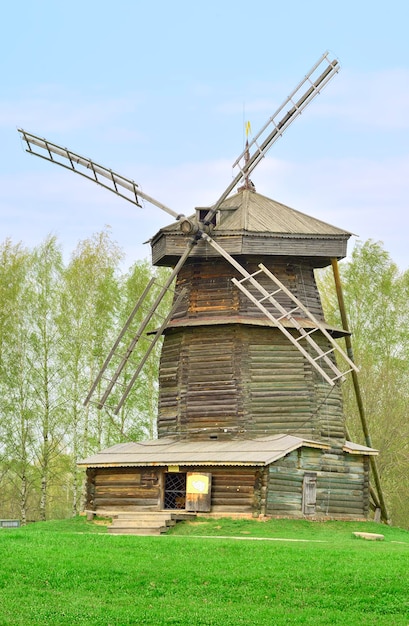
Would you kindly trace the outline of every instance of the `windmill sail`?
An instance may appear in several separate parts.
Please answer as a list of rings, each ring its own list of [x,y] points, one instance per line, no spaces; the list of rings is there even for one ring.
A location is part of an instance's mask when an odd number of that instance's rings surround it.
[[[334,385],[337,380],[345,380],[345,375],[352,371],[359,371],[359,369],[332,337],[325,328],[312,314],[281,282],[277,277],[260,263],[258,271],[240,280],[233,278],[232,282],[253,302],[296,347],[330,385]],[[321,332],[330,344],[331,348],[324,352],[311,335],[318,330]],[[294,314],[301,311],[314,323],[314,328],[308,331],[299,323]],[[287,309],[278,302],[274,296],[283,291],[295,305],[292,309]],[[274,286],[272,292],[267,291],[254,277],[261,274],[267,276]],[[347,370],[341,371],[329,356],[338,353],[348,364]],[[292,328],[299,333],[296,337],[281,323],[284,319],[290,322]],[[267,301],[277,309],[278,315],[273,315],[263,304]],[[257,298],[246,286],[247,282],[257,289],[259,295]],[[331,370],[333,374],[329,375],[321,365],[322,360]],[[304,339],[309,346],[312,354],[299,343]]]
[[[221,246],[208,235],[204,235],[205,240],[215,249],[244,277],[240,280],[232,277],[232,281],[297,348],[329,384],[333,386],[338,379],[344,380],[346,374],[352,370],[359,371],[358,367],[354,363],[331,336],[320,322],[312,314],[281,282],[278,278],[263,265],[259,264],[259,270],[251,274]],[[311,336],[317,330],[321,331],[332,347],[325,353]],[[305,330],[293,315],[297,311],[301,311],[314,323],[314,328],[309,331]],[[281,291],[296,305],[291,309],[286,309],[273,297]],[[333,353],[339,353],[349,367],[342,373],[329,357]],[[272,291],[267,290],[257,279],[257,275],[263,275],[269,279],[273,285]],[[285,318],[298,333],[298,337],[294,337],[292,333],[281,323]],[[274,315],[263,305],[267,300],[277,311],[279,315]],[[306,340],[313,352],[313,357],[300,343],[302,339]],[[330,377],[320,363],[322,359],[334,374]],[[250,283],[259,295],[258,299],[245,284]]]
[[[120,384],[119,379],[138,343],[146,334],[148,326],[157,314],[158,308],[165,297],[172,289],[172,284],[181,267],[189,255],[193,244],[189,242],[184,252],[163,286],[153,304],[146,314],[137,330],[132,333],[132,323],[138,311],[142,308],[151,289],[155,283],[154,278],[148,283],[118,336],[110,352],[98,374],[83,405],[88,404],[104,377],[110,365],[116,361],[119,354],[119,361],[113,373],[108,379],[108,384],[102,396],[97,402],[97,407],[102,409],[115,386]],[[170,318],[185,294],[183,289],[176,296],[169,312],[163,317],[159,328],[152,332],[153,336],[149,342],[149,346],[136,368],[130,382],[126,383],[126,388],[113,412],[118,413],[154,347],[161,336]],[[124,347],[126,340],[130,343]],[[131,340],[127,339],[131,333]]]
[[[65,148],[30,133],[22,129],[17,129],[27,146],[27,152],[61,166],[78,174],[94,182],[139,207],[141,207],[139,197],[163,210],[177,219],[184,217],[160,202],[143,192],[134,181],[119,174],[110,169],[96,163],[90,159],[79,155]]]
[[[149,293],[155,283],[155,279],[151,279],[120,332],[109,354],[97,376],[84,403],[85,406],[90,402],[95,392],[105,379],[108,383],[102,395],[96,403],[97,408],[103,408],[116,385],[123,385],[120,378],[141,340],[146,339],[149,332],[148,347],[143,353],[138,363],[133,365],[135,370],[131,378],[126,384],[125,390],[122,394],[119,402],[113,412],[117,414],[130,392],[132,387],[156,344],[160,338],[170,318],[185,295],[184,290],[175,296],[173,305],[166,315],[162,317],[160,326],[150,333],[147,326],[158,317],[158,306],[168,292],[170,288],[163,289],[154,304],[143,318],[136,331],[132,331],[132,323],[137,313],[144,304]],[[114,363],[114,372],[109,374],[109,366]]]
[[[276,141],[280,138],[293,121],[299,116],[306,107],[320,92],[324,87],[336,74],[340,70],[339,62],[335,59],[331,61],[326,51],[288,97],[270,118],[243,151],[233,164],[233,169],[238,166],[240,171],[203,220],[205,224],[209,224],[222,203],[233,190],[242,180],[246,180],[259,162]],[[290,110],[283,113],[288,105]],[[239,164],[244,159],[243,165]]]

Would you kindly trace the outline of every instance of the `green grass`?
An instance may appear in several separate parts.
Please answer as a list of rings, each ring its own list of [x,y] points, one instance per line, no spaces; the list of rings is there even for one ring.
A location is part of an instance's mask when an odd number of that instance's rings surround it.
[[[371,523],[314,522],[281,520],[267,521],[198,519],[195,523],[180,524],[167,536],[155,537],[111,536],[106,533],[106,526],[77,519],[33,524],[25,528],[0,531],[0,626],[65,625],[113,626],[140,625],[232,626],[305,624],[310,625],[409,625],[409,532]],[[354,530],[382,533],[386,539],[381,542],[364,541],[351,536]],[[272,540],[250,540],[253,536]]]

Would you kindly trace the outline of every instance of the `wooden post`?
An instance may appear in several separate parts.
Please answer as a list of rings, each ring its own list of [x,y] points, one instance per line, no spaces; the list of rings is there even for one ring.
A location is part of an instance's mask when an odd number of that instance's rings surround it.
[[[339,271],[338,262],[336,258],[332,258],[331,262],[333,270],[335,284],[342,324],[344,330],[349,332],[349,327],[343,295]],[[367,422],[357,374],[353,369],[351,373],[361,422],[366,444],[368,447],[372,447],[372,444]],[[390,524],[391,522],[384,499],[378,470],[375,456],[369,456],[371,468],[378,496],[382,519],[386,524]],[[349,358],[354,361],[351,336],[346,334],[345,339],[346,349]],[[376,506],[379,503],[375,502]]]

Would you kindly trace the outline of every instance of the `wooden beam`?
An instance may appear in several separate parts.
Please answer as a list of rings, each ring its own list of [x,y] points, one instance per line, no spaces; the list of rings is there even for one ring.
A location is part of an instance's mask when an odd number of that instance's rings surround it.
[[[352,370],[351,374],[359,413],[366,444],[369,447],[373,447],[366,418],[357,372]],[[342,324],[344,330],[350,332],[340,277],[338,262],[336,258],[332,258],[331,261]],[[380,479],[375,456],[370,455],[369,459],[381,510],[381,518],[387,524],[391,524],[391,522],[383,495]],[[345,338],[347,353],[352,362],[354,360],[351,337],[348,333]]]

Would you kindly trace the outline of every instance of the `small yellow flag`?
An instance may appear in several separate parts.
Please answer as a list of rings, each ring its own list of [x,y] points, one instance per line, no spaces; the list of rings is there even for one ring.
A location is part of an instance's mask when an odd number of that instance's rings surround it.
[[[250,132],[251,134],[251,125],[250,121],[247,121],[245,125],[246,138],[248,138],[249,134]]]

